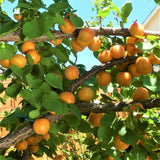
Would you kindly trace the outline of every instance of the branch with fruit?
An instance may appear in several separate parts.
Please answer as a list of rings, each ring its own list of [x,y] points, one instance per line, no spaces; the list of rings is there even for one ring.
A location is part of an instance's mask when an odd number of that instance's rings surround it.
[[[90,27],[95,33],[95,35],[111,35],[118,36],[129,37],[130,35],[129,29],[127,28],[105,27]],[[63,39],[76,37],[81,29],[77,29],[72,33],[64,33],[61,31],[52,31],[53,36],[57,39]],[[0,36],[0,41],[4,41],[8,42],[11,41],[16,42],[20,42],[21,40],[19,36],[19,31],[15,31],[10,33],[9,33],[3,36]],[[51,40],[48,36],[44,35],[43,36],[29,40],[35,42],[47,41],[51,41]],[[160,36],[160,32],[154,31],[145,30],[144,33],[145,36],[149,35]]]

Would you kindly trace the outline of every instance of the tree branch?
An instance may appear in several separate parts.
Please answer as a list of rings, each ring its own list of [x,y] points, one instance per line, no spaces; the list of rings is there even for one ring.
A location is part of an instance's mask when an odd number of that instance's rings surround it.
[[[91,27],[89,28],[93,29],[96,35],[114,35],[126,37],[131,35],[130,34],[128,28],[121,28],[105,27],[100,28],[98,27]],[[19,36],[19,31],[15,31],[10,33],[9,33],[3,36],[0,36],[0,41],[12,41],[17,42],[21,41],[20,37]],[[66,34],[61,32],[62,31],[52,31],[52,33],[56,39],[63,38],[61,39],[68,38],[76,37],[80,30],[81,29],[76,29],[76,31],[70,34]],[[43,36],[29,40],[32,41],[36,42],[45,41],[49,41],[51,40],[48,36],[44,35]],[[160,32],[151,31],[145,30],[145,35],[151,35],[160,36]]]
[[[68,91],[73,92],[75,92],[80,85],[81,85],[90,78],[95,75],[101,71],[108,69],[114,66],[114,65],[121,64],[122,64],[128,61],[129,62],[135,61],[137,57],[123,57],[125,58],[111,60],[110,62],[103,64],[99,66],[97,66],[89,71],[85,73],[80,77],[72,82],[68,89]]]
[[[8,148],[14,145],[18,142],[22,141],[22,140],[27,138],[29,136],[35,133],[34,132],[34,131],[31,123],[27,124],[29,125],[24,126],[24,127],[12,132],[13,133],[9,134],[6,136],[0,139],[0,151],[6,149],[4,148]],[[50,121],[50,123],[57,121],[58,121],[64,116],[60,115],[47,114],[45,117],[46,118]]]
[[[130,104],[134,104],[139,102],[140,103],[143,105],[144,109],[147,109],[156,108],[160,107],[160,98],[153,98],[153,99],[134,101],[126,102],[112,103],[100,104],[84,102],[79,102],[76,104],[80,110],[80,112],[85,113],[105,113],[114,112],[123,111],[124,108],[129,106]]]

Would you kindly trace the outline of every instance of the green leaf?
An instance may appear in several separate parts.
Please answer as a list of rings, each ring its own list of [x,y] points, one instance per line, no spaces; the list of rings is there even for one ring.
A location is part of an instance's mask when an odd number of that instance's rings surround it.
[[[55,47],[53,53],[57,58],[60,63],[63,62],[64,63],[68,61],[69,59],[68,60],[68,55],[65,55],[67,54],[63,52],[57,47]]]
[[[45,78],[45,81],[48,83],[50,83],[48,84],[55,88],[60,89],[62,89],[62,82],[61,78],[57,75],[53,73],[48,73]]]
[[[154,49],[153,47],[153,52],[156,58],[160,59],[160,48],[156,47]]]
[[[79,127],[78,125],[78,130],[83,133],[88,133],[92,131],[90,130],[92,130],[90,126],[85,120],[81,120],[80,123]]]
[[[33,6],[37,8],[41,8],[45,6],[44,5],[41,0],[32,0],[32,2]]]
[[[73,115],[74,114],[76,116],[78,117],[76,118],[80,118],[80,111],[78,107],[74,104],[69,104],[69,108]]]
[[[138,145],[135,145],[132,151],[132,155],[134,156],[134,159],[139,160],[145,160],[146,159],[148,154],[146,150],[142,147]]]
[[[115,120],[116,116],[115,112],[111,112],[108,114],[103,116],[100,122],[102,126],[111,127]]]
[[[72,114],[70,114],[66,116],[65,117],[64,119],[71,128],[77,128],[79,126],[80,122],[79,118],[78,118],[74,115]]]
[[[68,8],[69,8],[69,4],[66,2],[57,2],[49,6],[48,11],[51,15],[54,15],[55,12],[58,12],[63,11]]]
[[[121,8],[121,16],[123,21],[126,22],[128,17],[130,14],[133,8],[132,7],[132,2],[130,1],[128,1],[124,3]]]
[[[28,38],[28,39],[32,39],[35,38],[40,37],[43,33],[39,25],[39,22],[37,20],[33,20],[29,22],[26,22],[24,23],[22,33],[23,31],[24,36]]]
[[[29,112],[29,116],[31,119],[35,119],[36,118],[40,115],[40,111],[36,109],[37,110],[33,110]]]
[[[128,129],[125,135],[124,136],[120,136],[120,139],[127,144],[134,145],[136,144],[139,139],[139,136],[137,132],[135,130],[135,132],[129,129]]]
[[[111,128],[103,126],[101,126],[98,130],[98,137],[101,139],[99,140],[106,142],[104,143],[109,143],[111,141],[112,135],[113,130]]]
[[[41,105],[41,101],[43,94],[42,90],[41,89],[37,87],[38,88],[34,88],[33,90],[26,89],[21,92],[21,96],[25,99],[24,100],[28,101],[31,105],[35,107],[39,110],[42,106]]]
[[[22,88],[21,82],[17,80],[17,82],[16,80],[13,84],[13,82],[7,87],[5,91],[6,92],[6,96],[7,94],[8,96],[16,99],[17,94],[18,95]]]
[[[133,120],[130,114],[129,114],[126,120],[125,126],[127,126],[125,127],[134,131],[135,127]]]
[[[31,73],[30,73],[26,75],[26,79],[30,88],[34,88],[40,86],[42,83],[40,79],[38,79],[31,75]]]
[[[98,12],[98,16],[101,16],[103,18],[108,16],[110,12],[110,7],[107,7],[103,9]]]
[[[43,107],[47,109],[47,111],[55,111],[57,115],[58,114],[64,114],[68,113],[69,109],[67,105],[67,103],[61,102],[59,98],[59,94],[58,96],[57,93],[53,91],[50,92],[46,94],[42,97],[42,103]]]
[[[56,12],[52,18],[53,20],[54,25],[55,24],[64,25],[64,19],[60,14]]]
[[[0,82],[0,93],[2,93],[5,89],[2,82],[1,84]]]
[[[11,65],[10,68],[14,74],[15,73],[19,78],[22,78],[23,77],[23,73],[22,68],[21,70],[18,66],[14,65]]]
[[[38,20],[39,26],[40,29],[43,34],[48,32],[53,25],[53,17],[49,14],[47,12],[43,12],[40,16]]]
[[[10,59],[17,50],[15,46],[9,44],[1,43],[0,44],[0,59]]]
[[[9,22],[3,25],[0,29],[0,35],[3,36],[7,34],[17,30],[18,26],[18,24],[13,21],[12,21],[10,22]]]
[[[82,27],[84,23],[82,19],[80,17],[76,16],[74,16],[71,12],[70,15],[70,19],[74,26],[78,27]]]
[[[154,92],[160,91],[160,76],[155,77],[154,75],[150,75],[152,76],[147,76],[143,77],[143,85],[148,89]]]
[[[51,88],[48,83],[45,82],[44,81],[40,87],[44,93],[49,93],[51,90]]]

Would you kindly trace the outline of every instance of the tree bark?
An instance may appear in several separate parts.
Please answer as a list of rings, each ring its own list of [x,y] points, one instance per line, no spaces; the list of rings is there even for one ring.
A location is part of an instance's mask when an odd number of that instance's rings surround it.
[[[127,36],[131,36],[129,32],[128,28],[121,28],[105,27],[91,27],[89,28],[93,29],[96,35],[111,35],[127,37]],[[9,33],[3,36],[0,36],[0,41],[7,41],[20,42],[21,40],[19,36],[19,31],[16,31]],[[68,38],[76,37],[80,30],[81,29],[76,29],[76,31],[70,34],[66,34],[60,31],[52,31],[52,33],[56,39],[63,38],[61,39]],[[47,37],[49,36],[43,35],[43,36],[29,40],[32,41],[36,42],[45,41],[50,41],[51,39]],[[154,35],[159,37],[160,36],[160,32],[157,32],[145,30],[145,36],[148,35]]]

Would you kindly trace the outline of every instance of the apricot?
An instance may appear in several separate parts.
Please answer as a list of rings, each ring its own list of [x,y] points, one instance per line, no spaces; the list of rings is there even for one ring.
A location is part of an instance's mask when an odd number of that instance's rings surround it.
[[[136,43],[136,39],[138,38],[134,37],[127,37],[126,45],[127,44],[135,44]]]
[[[99,53],[98,58],[98,59],[101,63],[105,63],[111,61],[112,59],[111,55],[109,50],[103,50]]]
[[[130,145],[123,142],[120,140],[120,136],[118,135],[116,135],[114,139],[114,144],[116,149],[120,151],[122,151],[128,148],[129,146]]]
[[[160,59],[157,58],[154,54],[155,53],[151,53],[149,56],[149,58],[148,58],[151,64],[159,65],[160,63]]]
[[[49,42],[55,45],[55,46],[60,45],[63,40],[64,39],[55,39],[57,40],[52,40]]]
[[[89,117],[89,121],[92,125],[96,127],[100,127],[101,126],[100,122],[101,118],[105,115],[102,113],[90,113]]]
[[[152,72],[152,65],[147,57],[138,57],[135,63],[136,67],[140,74],[141,73],[142,75],[146,75]]]
[[[128,72],[119,72],[116,77],[116,80],[119,85],[124,87],[129,86],[132,80],[132,77],[130,73]]]
[[[137,69],[136,65],[134,64],[130,64],[128,67],[128,72],[130,72],[133,78],[136,77],[141,76],[141,74]]]
[[[138,23],[135,21],[134,23],[130,25],[129,30],[130,33],[132,37],[140,36],[144,36],[144,29],[143,25]]]
[[[80,89],[78,93],[79,100],[87,102],[89,101],[94,97],[94,93],[92,89],[88,87],[84,87]]]
[[[82,47],[84,47],[84,45],[87,46],[91,43],[95,35],[94,31],[90,28],[84,28],[80,30],[77,37],[77,43]]]
[[[9,59],[1,59],[0,61],[0,65],[5,68],[10,68],[10,63]]]
[[[124,57],[125,55],[125,51],[123,46],[118,44],[117,45],[113,45],[110,49],[110,53],[112,58],[118,59]]]
[[[68,66],[67,68],[66,66],[65,73],[64,71],[65,77],[69,80],[74,80],[78,78],[79,74],[79,69],[75,66]]]
[[[76,38],[73,38],[71,42],[72,49],[77,52],[83,51],[84,49],[84,47],[81,47],[78,43]]]
[[[65,103],[71,104],[75,103],[75,97],[73,93],[66,91],[62,92],[59,96],[59,97],[62,102],[67,102]]]
[[[101,45],[101,39],[100,38],[95,36],[91,42],[88,46],[88,48],[92,51],[98,51],[100,49]]]
[[[106,71],[102,71],[98,73],[96,77],[97,81],[98,84],[102,87],[109,85],[109,84],[111,81],[111,76],[109,72]]]
[[[64,18],[64,23],[66,24],[62,25],[59,26],[61,31],[64,33],[71,33],[75,31],[76,29],[76,27],[74,26],[69,18]]]
[[[147,100],[149,98],[149,94],[148,90],[142,87],[138,87],[140,88],[135,89],[132,96],[133,100]]]

